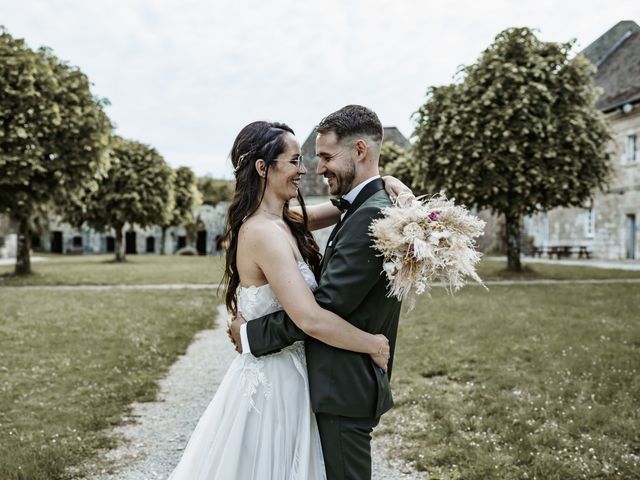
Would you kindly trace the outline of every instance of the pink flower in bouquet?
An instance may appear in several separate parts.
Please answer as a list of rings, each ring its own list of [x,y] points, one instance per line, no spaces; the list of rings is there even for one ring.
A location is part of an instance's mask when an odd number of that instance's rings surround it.
[[[433,222],[437,221],[438,219],[439,212],[435,211],[431,211],[428,215],[429,220]]]

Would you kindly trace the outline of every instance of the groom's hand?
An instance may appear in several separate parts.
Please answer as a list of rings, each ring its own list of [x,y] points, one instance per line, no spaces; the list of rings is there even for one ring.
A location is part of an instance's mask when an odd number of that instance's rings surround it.
[[[228,323],[227,333],[234,345],[237,352],[242,354],[242,345],[240,333],[240,326],[246,322],[240,313],[236,315],[231,317]]]

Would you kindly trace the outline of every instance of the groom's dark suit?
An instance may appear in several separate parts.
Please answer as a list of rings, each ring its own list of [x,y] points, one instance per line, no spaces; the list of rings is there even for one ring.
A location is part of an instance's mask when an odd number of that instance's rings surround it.
[[[382,333],[389,339],[391,350],[387,374],[374,365],[369,355],[334,348],[304,334],[282,310],[248,322],[247,335],[252,355],[259,356],[276,352],[298,340],[305,340],[306,354],[312,406],[317,415],[328,479],[367,479],[371,476],[370,433],[381,415],[392,407],[393,403],[389,383],[392,367],[401,304],[394,298],[387,298],[386,277],[383,273],[382,260],[373,248],[368,229],[372,220],[382,216],[381,209],[392,205],[379,178],[365,185],[331,234],[325,251],[319,285],[314,294],[318,305],[335,313],[359,328],[372,333]]]

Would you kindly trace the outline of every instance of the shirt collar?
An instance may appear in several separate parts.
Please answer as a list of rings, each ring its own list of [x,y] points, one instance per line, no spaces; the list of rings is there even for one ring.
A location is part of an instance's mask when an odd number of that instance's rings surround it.
[[[343,198],[351,203],[353,203],[356,198],[362,189],[369,183],[376,179],[380,178],[380,174],[375,176],[373,176],[359,184],[346,194],[341,198]]]

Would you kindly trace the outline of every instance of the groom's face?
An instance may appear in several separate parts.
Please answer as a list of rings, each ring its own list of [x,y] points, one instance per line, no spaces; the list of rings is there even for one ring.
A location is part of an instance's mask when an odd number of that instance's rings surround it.
[[[338,141],[336,134],[333,132],[319,133],[316,138],[316,151],[319,159],[316,173],[325,177],[328,182],[331,195],[344,195],[352,189],[356,174],[355,162],[353,158],[353,149],[349,142],[345,139]]]

